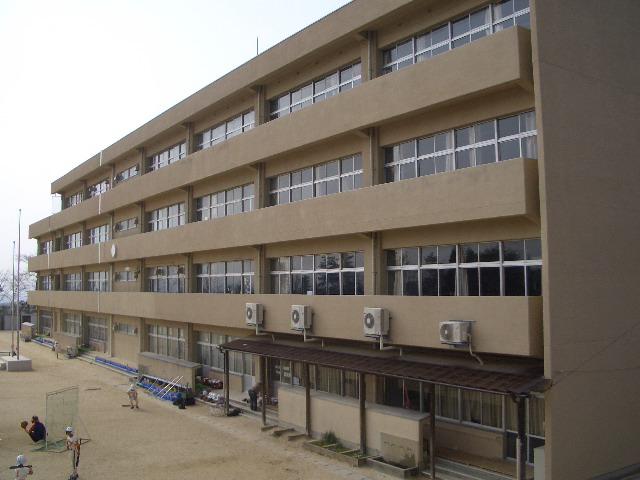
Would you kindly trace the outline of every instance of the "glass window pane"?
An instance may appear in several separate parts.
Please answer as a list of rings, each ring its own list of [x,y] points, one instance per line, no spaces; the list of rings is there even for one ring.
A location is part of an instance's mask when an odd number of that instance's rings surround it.
[[[427,246],[421,248],[421,265],[437,264],[437,247],[433,246]]]
[[[438,270],[439,286],[439,296],[456,296],[456,268],[446,268]]]
[[[324,273],[316,273],[314,277],[315,283],[315,295],[326,295],[326,274]]]
[[[473,164],[473,156],[472,158],[473,149],[456,152],[455,156],[456,162],[456,169],[461,169],[471,167]]]
[[[499,242],[484,242],[479,244],[479,262],[495,262],[499,261]]]
[[[438,269],[421,269],[421,295],[426,296],[438,296]]]
[[[415,296],[419,295],[418,282],[418,270],[403,270],[403,295],[408,296]]]
[[[541,260],[541,243],[540,239],[529,239],[525,240],[526,254],[526,260]]]
[[[402,43],[397,45],[397,58],[401,58],[405,56],[409,55],[413,53],[413,39],[411,39],[404,42]]]
[[[498,119],[498,134],[500,138],[518,134],[519,132],[519,117],[517,115],[509,117]]]
[[[542,280],[541,276],[542,272],[542,267],[537,265],[536,265],[526,267],[527,279],[527,296],[542,296]]]
[[[342,272],[342,295],[355,295],[355,272]]]
[[[418,176],[426,176],[436,174],[436,169],[435,160],[432,156],[431,158],[422,159],[418,161]]]
[[[461,245],[461,250],[462,256],[461,263],[474,263],[478,261],[478,245],[474,243],[472,244],[465,244]]]
[[[483,296],[500,296],[500,269],[497,267],[481,267],[480,270],[480,294]]]
[[[521,266],[506,266],[504,269],[504,281],[505,295],[510,296],[525,296],[525,267]]]
[[[416,176],[416,165],[414,162],[410,162],[405,164],[400,165],[400,178],[404,180],[405,179],[415,178]]]
[[[503,241],[503,255],[504,261],[515,261],[524,260],[524,241],[520,240],[515,240],[511,241]]]
[[[537,157],[537,140],[535,135],[530,137],[526,137],[521,140],[522,153],[522,157],[536,159]]]
[[[402,295],[402,271],[398,270],[398,271],[388,271],[387,281],[388,295]]]
[[[340,295],[340,274],[336,272],[337,273],[327,273],[326,277],[327,285],[327,295]]]
[[[520,157],[520,144],[518,139],[515,139],[499,143],[498,147],[500,160],[507,160]]]
[[[398,150],[399,160],[401,160],[416,157],[415,153],[416,143],[415,141],[410,141],[402,143],[398,146]]]
[[[456,245],[439,245],[438,248],[438,264],[446,264],[457,263],[456,250]]]
[[[434,153],[434,147],[435,137],[431,137],[423,138],[418,140],[418,156],[421,156]]]
[[[496,162],[495,153],[495,146],[492,144],[481,147],[476,148],[475,153],[476,161],[476,165],[482,165]]]
[[[467,390],[462,390],[462,420],[474,423],[481,424],[482,422],[482,392]]]
[[[475,296],[479,295],[479,287],[478,268],[460,268],[460,296]]]
[[[474,127],[475,133],[475,141],[476,143],[494,139],[495,138],[494,121],[488,121],[477,125]]]
[[[419,252],[418,248],[402,248],[402,265],[418,265],[419,259]]]
[[[469,16],[466,16],[456,21],[452,22],[452,36],[455,37],[469,31],[470,25],[469,20]]]
[[[489,8],[487,7],[475,12],[470,15],[470,28],[473,29],[480,27],[489,23]]]

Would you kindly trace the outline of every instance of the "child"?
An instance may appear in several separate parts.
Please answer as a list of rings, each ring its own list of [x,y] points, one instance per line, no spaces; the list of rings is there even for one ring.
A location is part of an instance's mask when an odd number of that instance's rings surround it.
[[[137,390],[135,384],[131,384],[127,392],[131,407],[131,409],[134,409],[134,405],[135,403],[135,408],[138,409],[138,397]]]
[[[73,472],[69,479],[77,479],[78,477],[77,468],[79,463],[81,440],[74,433],[73,427],[69,426],[65,428],[66,438],[66,449],[72,451],[72,466]]]
[[[33,471],[30,465],[26,465],[27,461],[26,456],[21,454],[17,456],[16,462],[16,466],[10,468],[15,470],[15,479],[20,480],[26,480],[27,476],[33,474]]]

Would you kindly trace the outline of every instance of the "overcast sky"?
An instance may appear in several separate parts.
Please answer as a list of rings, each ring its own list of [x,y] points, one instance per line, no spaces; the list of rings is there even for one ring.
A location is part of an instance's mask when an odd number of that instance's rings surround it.
[[[179,2],[164,0],[0,0],[0,202],[0,269],[10,269],[12,241],[17,239],[18,208],[22,208],[22,251],[33,255],[36,250],[35,240],[28,240],[28,225],[52,214],[51,182],[171,106],[253,57],[256,52],[256,35],[263,51],[348,2],[343,0],[183,0]]]

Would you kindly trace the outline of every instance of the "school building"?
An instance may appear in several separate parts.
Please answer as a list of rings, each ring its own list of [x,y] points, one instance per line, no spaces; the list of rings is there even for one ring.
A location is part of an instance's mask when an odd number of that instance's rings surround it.
[[[30,237],[39,243],[28,269],[38,274],[38,287],[28,298],[38,309],[38,329],[55,337],[62,346],[81,345],[162,378],[226,377],[231,399],[240,399],[258,382],[264,385],[267,408],[280,424],[317,436],[332,431],[341,443],[428,472],[458,462],[484,469],[492,465],[509,477],[554,479],[619,478],[640,466],[638,354],[640,301],[635,268],[640,262],[638,204],[640,134],[633,133],[640,114],[639,3],[566,0],[355,0],[213,82],[55,180],[50,191],[63,197],[63,210],[29,226]]]

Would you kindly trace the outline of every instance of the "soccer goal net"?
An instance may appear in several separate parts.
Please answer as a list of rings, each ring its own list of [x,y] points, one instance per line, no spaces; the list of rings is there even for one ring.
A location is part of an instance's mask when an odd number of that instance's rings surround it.
[[[66,449],[65,438],[65,427],[71,426],[77,429],[80,423],[79,414],[79,388],[77,386],[46,393],[46,415],[45,424],[47,432],[45,447],[46,450],[60,451]]]

